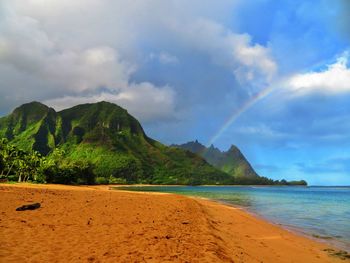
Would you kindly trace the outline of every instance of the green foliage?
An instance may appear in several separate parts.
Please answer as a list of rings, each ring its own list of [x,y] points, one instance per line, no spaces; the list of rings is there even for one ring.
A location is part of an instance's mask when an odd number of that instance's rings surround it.
[[[85,160],[74,161],[70,159],[64,158],[65,154],[63,150],[59,149],[55,149],[51,155],[48,158],[45,164],[44,163],[43,173],[46,177],[46,181],[49,183],[74,184],[95,184],[95,175],[93,171],[93,164]]]
[[[108,184],[109,182],[108,178],[102,177],[97,177],[96,180],[96,184]]]
[[[76,184],[95,184],[95,177],[92,164],[86,161],[74,161],[64,158],[64,152],[59,149],[55,150],[49,157],[44,157],[35,151],[26,152],[9,143],[5,138],[0,141],[0,151],[1,163],[4,164],[0,166],[1,177],[6,178],[11,181],[15,180],[19,182],[25,182],[30,181],[42,183],[48,182],[49,183]]]
[[[39,168],[41,155],[34,151],[28,152],[19,149],[15,146],[11,144],[10,145],[6,139],[0,139],[0,154],[2,161],[0,162],[4,165],[1,166],[1,177],[7,178],[11,175],[15,174],[15,178],[17,178],[19,182],[24,181],[35,180],[38,175]]]
[[[124,109],[114,104],[106,102],[80,105],[58,112],[38,102],[33,102],[21,106],[15,109],[13,113],[0,119],[0,135],[8,140],[0,145],[0,166],[1,176],[24,181],[71,184],[106,184],[111,183],[121,184],[130,183],[169,184],[244,184],[248,183],[259,184],[272,183],[268,178],[258,177],[244,159],[240,158],[240,153],[233,149],[228,158],[234,157],[236,161],[218,167],[224,171],[215,168],[198,155],[185,150],[173,147],[168,147],[146,136],[139,122]],[[248,180],[244,179],[248,174]],[[216,157],[217,162],[221,161]]]
[[[4,156],[2,150],[0,153],[0,171],[4,171],[5,167],[5,161]]]
[[[124,178],[119,178],[119,177],[117,178],[113,176],[110,176],[108,183],[111,184],[127,184],[127,180]]]

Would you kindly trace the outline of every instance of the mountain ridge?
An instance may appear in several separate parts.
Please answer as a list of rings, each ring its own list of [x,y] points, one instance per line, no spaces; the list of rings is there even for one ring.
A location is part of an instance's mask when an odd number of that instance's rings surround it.
[[[261,178],[254,170],[250,164],[238,148],[237,146],[233,145],[226,151],[222,151],[215,147],[212,143],[208,148],[196,140],[195,141],[191,141],[184,144],[176,145],[172,145],[172,146],[188,150],[201,156],[209,162],[212,165],[225,172],[236,177],[245,177],[255,179]]]
[[[167,146],[147,136],[139,122],[124,109],[115,104],[103,101],[96,103],[82,104],[57,112],[53,109],[39,102],[26,103],[18,107],[10,114],[0,119],[0,137],[8,139],[10,143],[26,151],[35,150],[50,158],[56,149],[64,151],[64,159],[79,161],[84,160],[92,164],[94,168],[94,174],[103,181],[123,181],[130,183],[177,184],[231,184],[235,181],[227,174],[213,167],[199,156],[184,150]]]
[[[17,107],[8,115],[0,118],[0,139],[4,138],[19,149],[29,153],[35,151],[47,157],[47,160],[57,164],[60,168],[58,173],[57,168],[51,167],[50,175],[44,176],[47,182],[62,183],[78,183],[82,174],[89,173],[89,178],[83,177],[83,182],[116,183],[179,184],[188,184],[192,185],[207,184],[280,184],[281,182],[262,177],[257,174],[237,147],[232,145],[228,151],[222,152],[212,145],[208,148],[196,141],[181,145],[167,146],[147,136],[138,120],[128,113],[126,109],[112,103],[104,101],[77,105],[57,112],[53,109],[39,102],[34,101]],[[73,171],[80,171],[80,176],[72,176]],[[8,166],[6,170],[12,170]]]
[[[182,144],[178,145],[174,144],[172,146],[187,150],[197,154],[204,158],[207,162],[215,167],[220,170],[230,175],[235,178],[235,183],[238,184],[278,185],[303,185],[307,184],[304,180],[288,182],[285,180],[277,181],[279,180],[273,180],[263,176],[258,175],[238,147],[232,144],[227,151],[222,151],[216,147],[212,144],[208,147],[207,147],[196,140]]]

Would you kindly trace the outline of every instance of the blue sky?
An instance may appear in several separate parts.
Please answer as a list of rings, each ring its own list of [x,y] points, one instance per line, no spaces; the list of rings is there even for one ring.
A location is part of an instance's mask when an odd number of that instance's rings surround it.
[[[164,143],[180,143],[197,139],[205,144],[212,142],[222,150],[228,149],[231,144],[237,144],[259,174],[276,179],[306,179],[310,184],[325,185],[350,185],[350,10],[350,4],[347,0],[325,1],[260,0],[250,1],[230,0],[216,1],[205,0],[181,1],[170,1],[78,0],[73,2],[66,0],[38,1],[5,0],[0,3],[0,114],[5,115],[19,104],[34,100],[39,100],[59,110],[80,103],[107,100],[123,106],[140,120],[148,134]]]

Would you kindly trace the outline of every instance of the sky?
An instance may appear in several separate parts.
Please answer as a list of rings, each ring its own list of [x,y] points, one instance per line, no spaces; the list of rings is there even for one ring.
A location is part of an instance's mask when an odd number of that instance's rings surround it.
[[[205,145],[213,144],[225,151],[233,144],[238,146],[259,174],[275,179],[299,180],[304,178],[310,185],[350,185],[350,2],[346,0],[251,0],[190,0],[137,0],[133,1],[119,0],[1,0],[0,5],[0,116],[8,114],[17,106],[35,100],[59,110],[78,104],[106,100],[122,106],[139,119],[148,135],[166,144],[181,143],[197,139]]]

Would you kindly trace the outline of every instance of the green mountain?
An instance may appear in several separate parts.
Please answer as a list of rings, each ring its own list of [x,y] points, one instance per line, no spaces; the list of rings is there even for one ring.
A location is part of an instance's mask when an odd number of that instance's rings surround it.
[[[36,150],[49,158],[55,154],[56,149],[62,150],[63,154],[62,159],[76,161],[85,161],[93,165],[93,173],[100,181],[107,182],[145,183],[160,184],[234,184],[234,178],[228,174],[213,167],[197,154],[179,148],[166,146],[148,137],[139,122],[124,109],[114,104],[106,102],[79,105],[59,112],[38,102],[32,102],[16,108],[10,115],[0,118],[0,138],[7,138],[10,143],[26,151]]]
[[[259,176],[254,170],[250,164],[241,152],[236,146],[232,145],[231,146],[228,151],[221,151],[217,148],[212,145],[208,148],[203,145],[196,140],[196,141],[189,142],[181,145],[173,145],[176,147],[190,151],[199,155],[206,159],[208,163],[227,173],[236,177],[254,178],[258,178]]]
[[[235,178],[235,183],[240,184],[276,184],[280,183],[264,177],[259,176],[254,170],[250,164],[241,152],[237,147],[233,145],[226,151],[221,151],[217,148],[212,145],[208,148],[203,145],[196,140],[196,141],[189,142],[181,145],[172,145],[174,146],[191,152],[197,154],[201,156],[210,164]]]

